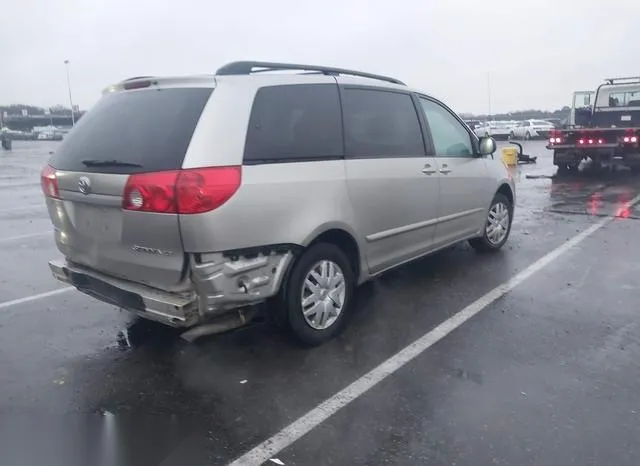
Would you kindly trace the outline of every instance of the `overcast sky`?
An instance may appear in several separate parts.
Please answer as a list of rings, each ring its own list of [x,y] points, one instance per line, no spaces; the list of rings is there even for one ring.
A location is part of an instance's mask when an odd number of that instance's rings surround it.
[[[25,103],[42,106],[69,104],[64,61],[69,58],[73,101],[84,109],[95,103],[105,85],[135,75],[209,73],[226,62],[244,59],[299,62],[347,67],[394,76],[425,92],[440,98],[460,112],[487,113],[490,101],[493,112],[532,108],[553,109],[569,104],[573,90],[594,88],[604,77],[640,75],[638,26],[640,18],[640,0],[522,0],[321,0],[228,0],[7,0],[2,2],[0,32],[0,104]]]

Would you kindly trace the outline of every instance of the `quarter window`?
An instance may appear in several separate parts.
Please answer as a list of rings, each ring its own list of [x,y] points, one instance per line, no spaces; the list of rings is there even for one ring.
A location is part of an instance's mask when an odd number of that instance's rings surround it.
[[[344,88],[342,95],[345,137],[345,156],[353,158],[378,158],[424,156],[425,150],[423,138],[417,112],[410,94],[370,89],[364,89]]]
[[[428,99],[420,98],[420,102],[424,111],[430,130],[436,154],[442,156],[453,156],[468,157],[473,155],[473,149],[470,134],[458,120],[446,109],[440,105]]]

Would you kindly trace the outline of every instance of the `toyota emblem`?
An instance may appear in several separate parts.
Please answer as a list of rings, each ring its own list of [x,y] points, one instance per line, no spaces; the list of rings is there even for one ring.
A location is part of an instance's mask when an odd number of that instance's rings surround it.
[[[89,178],[84,176],[78,179],[78,188],[81,193],[85,195],[86,195],[90,194],[91,190],[91,183]]]

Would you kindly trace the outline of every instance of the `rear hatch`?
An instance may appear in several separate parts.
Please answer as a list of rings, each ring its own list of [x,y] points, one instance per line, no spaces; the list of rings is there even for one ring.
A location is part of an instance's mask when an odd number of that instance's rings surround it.
[[[63,141],[43,172],[43,184],[50,216],[55,227],[58,248],[71,261],[110,275],[168,290],[179,289],[185,269],[185,255],[182,245],[178,215],[171,206],[177,172],[182,166],[183,160],[199,118],[212,92],[212,87],[163,87],[149,81],[130,86],[136,89],[107,93],[79,122]],[[146,196],[159,204],[139,208]],[[123,204],[126,190],[129,205]],[[152,183],[144,182],[151,176],[155,177]]]

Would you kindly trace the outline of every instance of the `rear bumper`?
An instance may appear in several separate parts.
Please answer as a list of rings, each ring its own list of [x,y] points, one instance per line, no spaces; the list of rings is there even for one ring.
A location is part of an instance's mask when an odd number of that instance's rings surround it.
[[[145,318],[156,321],[175,327],[190,327],[198,322],[197,301],[195,293],[181,295],[160,291],[144,285],[123,280],[96,272],[83,267],[56,260],[48,263],[55,278],[76,288],[80,291],[102,301],[119,307],[135,313]]]
[[[62,260],[55,260],[48,263],[55,278],[62,282],[73,286],[80,291],[97,299],[135,313],[139,316],[175,327],[191,327],[233,310],[262,302],[278,293],[284,276],[293,259],[293,249],[288,247],[266,247],[248,254],[244,251],[238,251],[233,254],[215,253],[191,255],[190,260],[190,276],[194,291],[179,293],[172,293],[108,275],[80,265]]]

